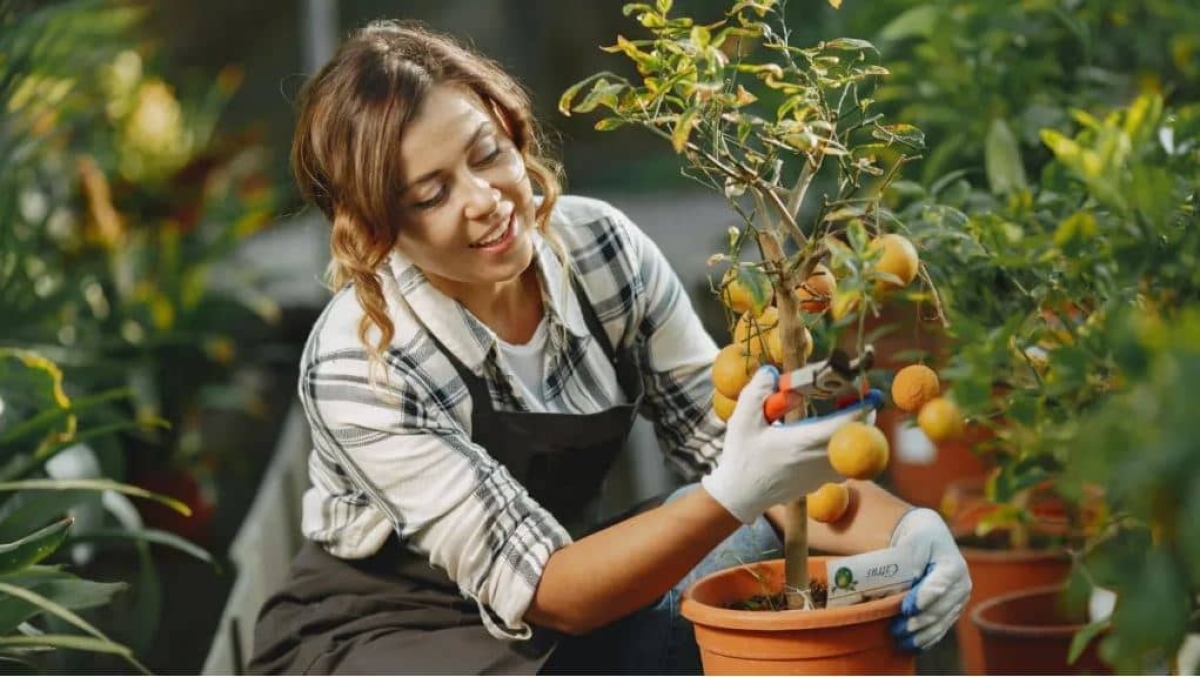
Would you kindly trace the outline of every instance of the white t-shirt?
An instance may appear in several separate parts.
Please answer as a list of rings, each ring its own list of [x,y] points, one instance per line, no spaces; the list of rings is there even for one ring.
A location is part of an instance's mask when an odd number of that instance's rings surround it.
[[[533,335],[527,343],[516,345],[507,342],[497,336],[496,341],[502,356],[502,361],[510,367],[515,378],[515,387],[519,389],[519,395],[531,412],[546,412],[543,400],[543,367],[548,334],[548,323],[544,314]]]

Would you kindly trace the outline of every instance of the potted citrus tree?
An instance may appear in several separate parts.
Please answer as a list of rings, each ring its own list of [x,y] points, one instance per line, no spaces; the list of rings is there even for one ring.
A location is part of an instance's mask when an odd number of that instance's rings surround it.
[[[985,502],[961,524],[964,553],[977,583],[971,603],[958,628],[966,672],[1016,669],[1013,663],[989,666],[989,655],[1028,659],[1041,653],[1011,649],[989,651],[983,640],[1057,634],[1058,648],[1047,653],[1058,662],[1040,668],[1051,673],[1067,670],[1067,641],[1081,626],[1081,616],[1056,618],[1045,601],[1057,599],[1045,589],[1024,597],[1019,589],[1063,584],[1091,540],[1104,537],[1125,522],[1104,481],[1085,482],[1075,466],[1089,463],[1086,445],[1095,412],[1132,386],[1113,319],[1132,313],[1155,317],[1166,316],[1195,295],[1194,269],[1188,262],[1197,257],[1197,240],[1188,221],[1194,218],[1195,152],[1184,140],[1195,133],[1194,113],[1185,110],[1167,114],[1158,95],[1148,94],[1100,117],[1077,110],[1075,131],[1042,130],[1043,141],[1052,158],[1042,171],[1040,182],[1012,191],[1007,198],[956,216],[969,224],[982,269],[976,277],[959,275],[960,261],[951,259],[941,272],[952,276],[949,310],[958,338],[947,372],[955,383],[953,396],[967,417],[991,428],[994,468],[984,489]],[[969,295],[994,271],[1004,280],[1004,293],[989,300]],[[1012,628],[1016,608],[1028,611],[1024,627]],[[1136,415],[1119,422],[1119,426],[1140,426]],[[934,259],[953,250],[933,247]],[[987,304],[1002,312],[989,318]],[[1004,572],[1025,574],[1025,581]]]
[[[922,134],[909,124],[888,124],[873,110],[871,95],[878,79],[887,73],[867,41],[841,37],[803,48],[790,44],[781,11],[773,0],[735,1],[721,19],[707,24],[672,14],[670,0],[633,4],[623,9],[651,34],[647,39],[618,38],[608,51],[626,55],[640,76],[633,80],[611,72],[596,73],[567,89],[558,105],[564,114],[604,110],[609,114],[595,124],[601,132],[633,124],[661,138],[683,157],[683,173],[726,197],[742,224],[729,230],[728,250],[713,254],[710,264],[727,266],[712,287],[726,309],[732,338],[713,363],[715,415],[728,416],[739,393],[759,365],[769,362],[789,371],[807,363],[820,338],[824,357],[839,335],[860,354],[870,339],[865,328],[885,302],[905,297],[941,319],[939,296],[901,222],[881,203],[884,192],[922,147]],[[730,585],[697,585],[689,598],[707,670],[763,670],[773,646],[785,648],[797,662],[788,671],[912,672],[912,658],[897,652],[883,627],[899,610],[899,596],[860,605],[853,611],[817,608],[825,574],[823,559],[808,557],[807,518],[835,522],[846,511],[851,489],[845,484],[832,484],[786,507],[783,559],[767,565],[729,569]],[[873,426],[851,424],[829,444],[832,466],[847,478],[871,479],[887,466],[887,439]],[[938,393],[936,377],[900,378],[903,405],[917,411]],[[768,614],[725,609],[765,587],[769,598],[780,597],[782,623],[774,623]],[[726,662],[705,645],[732,629],[745,662]],[[832,645],[835,662],[826,655],[800,656],[797,648]],[[811,401],[786,415],[796,421],[821,406]],[[747,630],[765,639],[746,645]],[[833,636],[850,627],[850,639]]]

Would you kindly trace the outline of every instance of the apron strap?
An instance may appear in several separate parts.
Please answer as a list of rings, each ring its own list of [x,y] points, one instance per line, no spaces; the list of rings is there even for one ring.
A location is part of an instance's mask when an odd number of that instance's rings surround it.
[[[583,316],[590,333],[598,340],[611,363],[616,364],[618,356],[591,303],[582,287],[581,283],[576,275],[568,271],[573,291],[580,305]]]

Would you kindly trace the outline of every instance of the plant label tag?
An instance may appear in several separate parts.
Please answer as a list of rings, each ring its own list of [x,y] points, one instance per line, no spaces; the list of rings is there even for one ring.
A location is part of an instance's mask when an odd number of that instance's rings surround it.
[[[906,548],[888,548],[840,558],[830,558],[826,564],[828,594],[826,608],[852,605],[909,590],[915,577],[910,554]]]

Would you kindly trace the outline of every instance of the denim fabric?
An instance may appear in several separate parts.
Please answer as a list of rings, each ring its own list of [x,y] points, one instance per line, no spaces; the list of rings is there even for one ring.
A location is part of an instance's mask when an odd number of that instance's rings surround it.
[[[655,603],[586,636],[565,640],[543,670],[543,674],[702,674],[701,661],[691,622],[679,615],[679,607],[684,593],[691,584],[708,574],[744,563],[781,557],[781,543],[767,520],[761,516],[754,524],[741,527],[715,548],[678,583]],[[682,487],[666,499],[668,503],[698,488],[698,483]]]

